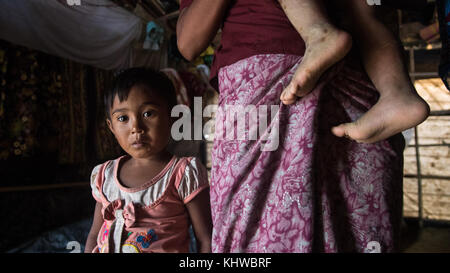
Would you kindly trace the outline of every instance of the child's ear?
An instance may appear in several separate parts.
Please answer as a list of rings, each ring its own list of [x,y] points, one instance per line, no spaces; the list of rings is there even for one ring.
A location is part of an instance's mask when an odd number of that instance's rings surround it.
[[[108,127],[113,134],[114,134],[114,132],[111,121],[108,117],[106,120],[106,122],[108,126]]]

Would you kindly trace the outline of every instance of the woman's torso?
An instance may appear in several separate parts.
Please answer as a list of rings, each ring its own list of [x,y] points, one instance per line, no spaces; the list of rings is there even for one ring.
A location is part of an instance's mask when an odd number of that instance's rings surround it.
[[[303,40],[288,19],[277,0],[235,0],[230,7],[224,20],[222,29],[221,44],[216,51],[210,77],[213,84],[217,89],[217,75],[220,68],[234,63],[238,61],[255,55],[264,54],[289,54],[303,56],[305,49],[305,45]],[[192,0],[182,0],[180,9],[192,4]]]

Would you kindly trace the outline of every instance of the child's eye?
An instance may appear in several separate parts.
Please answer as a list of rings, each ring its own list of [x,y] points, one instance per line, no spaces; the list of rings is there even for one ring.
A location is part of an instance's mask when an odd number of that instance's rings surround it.
[[[143,113],[144,118],[145,117],[149,117],[153,115],[153,112],[151,111],[147,111]]]
[[[128,117],[126,116],[120,116],[116,119],[120,122],[124,122],[128,120]]]

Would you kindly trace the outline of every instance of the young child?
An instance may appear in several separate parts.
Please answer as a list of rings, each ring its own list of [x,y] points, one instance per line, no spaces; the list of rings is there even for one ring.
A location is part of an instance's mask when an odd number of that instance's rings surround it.
[[[172,107],[176,104],[175,92],[171,82],[163,73],[144,68],[132,68],[121,73],[116,79],[111,90],[105,92],[105,102],[108,126],[126,155],[99,165],[92,170],[91,183],[93,195],[97,203],[95,209],[93,223],[86,244],[85,252],[189,252],[190,237],[188,232],[191,222],[196,236],[199,252],[210,252],[212,226],[209,199],[209,186],[206,169],[196,158],[190,157],[178,158],[170,154],[166,149],[169,142],[172,122],[170,115]]]
[[[325,2],[314,0],[278,0],[290,21],[306,43],[306,51],[304,57],[288,87],[283,92],[280,98],[284,104],[288,105],[294,103],[298,97],[305,96],[314,88],[322,73],[343,58],[349,51],[352,45],[352,38],[348,33],[335,27],[326,16],[324,3],[329,7],[333,5],[333,11],[341,10],[343,16],[339,19],[352,35],[360,51],[364,66],[370,78],[380,94],[378,102],[366,113],[354,122],[342,124],[332,128],[332,132],[339,137],[345,136],[358,142],[371,143],[382,140],[409,128],[416,126],[425,120],[429,114],[429,106],[417,93],[410,79],[402,60],[400,47],[391,32],[376,18],[373,8],[364,0],[329,0]]]

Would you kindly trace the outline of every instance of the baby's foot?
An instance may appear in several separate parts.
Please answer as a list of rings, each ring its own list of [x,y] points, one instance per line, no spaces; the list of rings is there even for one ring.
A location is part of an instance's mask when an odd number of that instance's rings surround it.
[[[332,128],[332,132],[339,137],[347,137],[361,143],[372,143],[386,139],[391,136],[410,128],[414,127],[421,123],[428,117],[430,109],[427,103],[418,95],[414,92],[400,92],[392,94],[381,96],[377,103],[366,113],[355,122],[342,124]]]
[[[304,39],[306,43],[306,51],[302,61],[296,71],[288,87],[283,92],[280,98],[283,103],[288,105],[294,103],[296,99],[309,93],[315,86],[320,77],[326,70],[339,61],[348,53],[352,45],[352,37],[346,32],[338,29],[332,25],[328,24],[322,24],[311,27]]]

